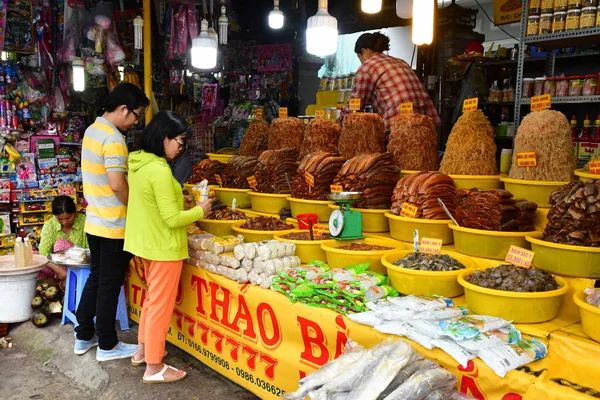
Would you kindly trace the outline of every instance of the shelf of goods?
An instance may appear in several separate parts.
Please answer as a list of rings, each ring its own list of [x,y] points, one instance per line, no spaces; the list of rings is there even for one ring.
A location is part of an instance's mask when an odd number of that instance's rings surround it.
[[[552,97],[552,104],[571,104],[588,103],[586,104],[593,103],[600,103],[600,95],[596,95],[592,96],[578,96],[556,97]],[[529,105],[532,99],[529,98],[521,98],[521,105]]]

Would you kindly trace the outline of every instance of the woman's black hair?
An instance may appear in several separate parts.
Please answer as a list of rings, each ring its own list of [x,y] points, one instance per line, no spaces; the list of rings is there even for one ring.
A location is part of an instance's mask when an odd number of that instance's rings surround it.
[[[385,35],[378,32],[373,33],[366,33],[360,36],[356,42],[354,52],[359,55],[363,49],[369,49],[375,52],[381,53],[385,51],[389,51],[390,47],[390,39]]]
[[[74,201],[71,197],[67,196],[56,196],[52,202],[52,213],[55,215],[59,215],[64,213],[71,214],[76,213],[76,205]]]
[[[173,139],[182,134],[189,136],[188,124],[182,116],[172,111],[159,111],[153,118],[144,130],[142,139],[140,149],[160,157],[165,157],[164,144],[164,138]]]
[[[141,89],[135,85],[130,83],[119,83],[105,99],[103,110],[105,112],[113,112],[120,106],[125,105],[129,111],[133,111],[140,108],[146,107],[150,104],[149,100]]]

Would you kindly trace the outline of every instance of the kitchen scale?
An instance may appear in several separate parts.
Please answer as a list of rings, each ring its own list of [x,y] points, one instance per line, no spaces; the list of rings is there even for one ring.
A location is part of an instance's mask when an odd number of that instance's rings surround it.
[[[332,193],[327,195],[328,199],[338,204],[340,208],[332,212],[329,219],[329,230],[332,237],[337,240],[350,240],[363,239],[362,230],[362,215],[359,211],[351,210],[351,204],[358,202],[362,199],[362,193],[358,192],[341,192],[337,193]]]

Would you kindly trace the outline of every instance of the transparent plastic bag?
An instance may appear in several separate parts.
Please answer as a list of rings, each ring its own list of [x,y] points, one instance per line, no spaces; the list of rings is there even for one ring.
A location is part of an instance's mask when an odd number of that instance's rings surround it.
[[[456,385],[457,378],[452,373],[440,368],[436,368],[426,370],[418,371],[389,395],[384,400],[424,400],[432,391]]]

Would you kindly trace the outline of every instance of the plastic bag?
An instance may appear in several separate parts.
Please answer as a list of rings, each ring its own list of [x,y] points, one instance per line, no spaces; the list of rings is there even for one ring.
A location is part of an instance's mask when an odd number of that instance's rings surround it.
[[[374,326],[376,330],[383,333],[396,335],[399,336],[406,336],[407,332],[407,328],[404,323],[397,321],[386,321],[388,322],[383,322]]]
[[[506,327],[511,324],[511,322],[495,317],[475,315],[467,315],[448,320],[440,321],[440,327],[442,328],[443,334],[452,338],[455,340],[464,340],[474,338],[481,333],[499,329]]]
[[[461,306],[454,306],[445,308],[433,310],[429,310],[415,315],[413,319],[424,320],[434,320],[439,321],[441,320],[454,318],[459,316],[468,314],[468,308]]]
[[[583,292],[587,295],[586,298],[586,302],[591,305],[598,307],[600,307],[600,290],[597,290],[593,288],[586,288]]]
[[[218,256],[219,262],[219,264],[235,269],[240,268],[241,265],[239,260],[237,260],[234,254],[235,253],[224,253]]]
[[[243,259],[241,263],[242,268],[247,272],[249,273],[253,268],[253,264],[252,260],[247,259]]]
[[[445,352],[458,362],[462,367],[466,368],[470,360],[476,358],[476,355],[471,353],[452,340],[442,338],[433,340],[432,343],[435,347],[439,348]]]
[[[410,295],[408,296],[395,298],[391,297],[387,299],[392,303],[398,306],[419,312],[423,312],[429,310],[450,307],[454,305],[453,300],[439,296],[420,296]]]
[[[200,235],[192,235],[188,237],[188,247],[192,249],[201,251],[206,250],[208,250],[204,244],[207,239],[210,239],[215,237],[214,235],[210,234],[204,234]]]
[[[405,400],[409,399],[414,400],[421,400],[426,398],[432,391],[453,386],[456,384],[456,378],[452,373],[440,368],[433,368],[435,369],[422,370],[417,372],[384,399],[387,400]]]
[[[207,268],[205,267],[209,264],[204,260],[198,260],[200,259],[190,257],[190,258],[187,259],[187,264],[188,264],[201,268]]]
[[[203,242],[202,246],[204,250],[208,250],[216,254],[220,254],[225,253],[232,252],[237,245],[243,243],[243,236],[225,236],[221,237],[214,237],[210,238]]]
[[[418,371],[423,370],[438,368],[438,365],[432,361],[426,360],[421,359],[410,363],[400,370],[385,390],[380,394],[379,399],[384,398],[387,396],[402,384]]]
[[[383,321],[407,321],[411,319],[416,313],[414,310],[394,305],[390,307],[386,307],[378,310],[376,316]]]
[[[365,301],[373,301],[390,296],[395,297],[393,296],[398,296],[398,292],[392,287],[387,285],[382,285],[380,286],[374,286],[365,291],[364,297]]]
[[[377,318],[375,311],[365,311],[367,312],[352,314],[348,316],[351,321],[362,324],[371,326],[375,326],[383,322],[381,319]]]
[[[312,280],[330,269],[326,264],[318,262],[321,264],[319,265],[310,265],[289,269],[282,271],[278,274],[284,280],[298,284],[308,281]]]
[[[497,330],[487,332],[483,332],[473,339],[461,341],[459,343],[463,348],[471,352],[476,352],[480,350],[496,346],[518,343],[521,339],[521,333],[513,325],[509,325],[508,327]]]
[[[509,345],[497,346],[478,351],[477,355],[481,358],[483,362],[495,372],[499,376],[503,378],[506,373],[519,367],[547,356],[547,347],[539,340],[533,338],[531,339],[522,339],[519,343]]]

